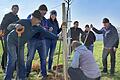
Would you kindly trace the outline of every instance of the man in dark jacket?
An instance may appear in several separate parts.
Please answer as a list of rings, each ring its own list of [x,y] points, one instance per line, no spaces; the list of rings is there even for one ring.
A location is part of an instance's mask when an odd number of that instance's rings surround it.
[[[39,54],[41,64],[40,62],[41,65],[40,68],[41,69],[42,79],[45,80],[47,77],[46,62],[46,53],[47,55],[46,48],[46,40],[44,36],[44,33],[38,33],[40,32],[36,33],[28,42],[28,46],[27,44],[28,50],[27,56],[26,67],[26,74],[28,75],[26,75],[28,78],[31,71],[32,61],[34,58],[34,57],[36,50],[37,50]],[[44,17],[48,10],[46,5],[42,4],[42,6],[41,4],[38,10],[40,11],[41,15],[43,18],[40,24],[41,24],[43,28],[44,28],[47,32],[49,28],[48,27],[47,19]],[[30,19],[30,16],[27,17]]]
[[[19,18],[17,14],[19,9],[18,5],[13,5],[12,8],[12,12],[11,12],[7,14],[6,13],[1,23],[1,29],[5,32],[4,35],[5,33],[4,38],[4,44],[5,48],[3,49],[5,49],[3,54],[2,57],[2,62],[1,63],[3,71],[5,70],[7,61],[7,36],[10,31],[7,30],[8,25],[15,22],[19,20]]]
[[[86,25],[85,27],[85,31],[84,32],[86,33],[81,36],[81,40],[86,47],[91,51],[93,52],[94,44],[94,43],[96,40],[96,36],[95,35],[90,29],[89,25]]]
[[[13,74],[15,63],[16,61],[18,64],[17,68],[18,66],[17,77],[18,75],[17,79],[18,78],[17,80],[25,80],[25,70],[24,55],[24,44],[30,39],[37,33],[39,32],[44,34],[44,36],[51,39],[51,38],[53,39],[57,39],[57,36],[43,29],[41,25],[37,25],[39,24],[41,19],[42,19],[40,12],[37,9],[32,15],[32,19],[24,19],[20,20],[15,24],[11,24],[8,28],[9,30],[13,30],[8,34],[7,40],[8,54],[8,63],[6,71],[5,79],[3,80],[11,80]],[[24,26],[24,31],[21,36],[19,40],[21,41],[18,41],[18,35],[16,31],[14,28],[16,28],[18,32],[18,30],[21,30],[21,27],[23,30],[22,26],[23,28]],[[19,50],[19,55],[18,57],[18,52],[15,51],[18,50],[18,47],[20,51]],[[13,26],[13,29],[12,27]]]
[[[119,40],[117,29],[109,22],[109,19],[105,18],[103,19],[103,23],[104,27],[100,30],[97,30],[97,29],[92,26],[94,25],[91,25],[91,27],[93,30],[95,32],[99,34],[103,34],[103,40],[104,46],[102,58],[103,66],[103,71],[101,72],[107,73],[107,57],[110,52],[111,60],[110,59],[111,63],[111,67],[110,74],[113,75],[114,75],[115,69],[115,61],[116,57],[115,56],[116,52],[116,48],[118,48]]]
[[[78,28],[79,24],[79,22],[77,21],[74,22],[74,27],[70,28],[70,30],[68,32],[68,36],[71,36],[72,40],[71,38],[71,44],[72,42],[72,41],[76,40],[79,41],[80,36],[80,32],[81,34],[85,34],[84,33],[81,28]]]

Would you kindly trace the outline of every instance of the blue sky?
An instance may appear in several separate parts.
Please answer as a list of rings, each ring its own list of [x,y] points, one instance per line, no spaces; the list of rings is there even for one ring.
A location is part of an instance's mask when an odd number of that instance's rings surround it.
[[[102,23],[101,23],[103,18],[106,17],[110,19],[111,23],[117,27],[120,27],[120,0],[71,0],[73,1],[71,7],[71,9],[72,21],[77,20],[80,22],[80,27],[83,28],[84,28],[85,23],[86,24],[91,24],[91,23],[95,25],[97,28],[101,28],[102,27]],[[18,4],[20,8],[19,12],[18,14],[21,19],[24,18],[25,18],[32,12],[36,9],[38,9],[39,5],[42,4],[46,4],[48,6],[48,10],[49,10],[46,16],[46,18],[49,18],[49,12],[54,9],[58,12],[58,19],[61,24],[61,13],[62,15],[61,9],[61,5],[63,1],[64,3],[64,0],[1,0],[0,5],[0,23],[4,15],[5,14],[11,11],[11,6],[14,4]]]

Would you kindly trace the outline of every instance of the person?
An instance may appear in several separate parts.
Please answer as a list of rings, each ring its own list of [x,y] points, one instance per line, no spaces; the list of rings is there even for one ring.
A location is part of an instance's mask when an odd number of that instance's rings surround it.
[[[78,41],[73,41],[71,45],[72,46],[72,50],[74,50],[74,56],[70,66],[68,69],[68,73],[69,75],[71,80],[100,80],[101,73],[100,72],[98,65],[97,65],[95,60],[91,51],[89,50],[83,45]]]
[[[4,47],[4,53],[2,54],[2,58],[1,65],[4,72],[6,68],[7,63],[6,65],[7,61],[7,36],[9,32],[7,29],[7,26],[10,24],[15,22],[19,20],[19,18],[17,14],[19,10],[19,6],[17,5],[13,5],[11,9],[12,9],[12,12],[10,12],[6,14],[5,15],[1,23],[1,25],[0,30],[1,28],[4,32],[3,41],[4,39],[4,45],[5,49]]]
[[[25,70],[24,55],[24,44],[30,39],[38,32],[44,33],[44,36],[48,38],[58,39],[57,38],[57,36],[43,29],[41,25],[37,25],[39,24],[41,19],[42,19],[40,12],[37,10],[35,10],[32,15],[32,19],[24,19],[20,20],[15,24],[11,24],[8,26],[8,30],[12,31],[8,34],[7,42],[8,52],[8,63],[6,71],[6,74],[4,80],[11,80],[13,73],[16,60],[18,64],[17,66],[19,67],[19,68],[17,72],[17,77],[18,75],[17,79],[20,80],[25,80]],[[18,42],[18,35],[16,31],[22,31],[24,28],[24,32],[21,35],[21,37],[19,43]],[[18,52],[15,51],[19,49],[20,51],[19,50],[19,55],[18,57]],[[18,63],[18,58],[19,60],[20,63]],[[15,28],[17,29],[14,29]]]
[[[48,63],[48,72],[52,73],[53,72],[52,69],[53,58],[56,46],[57,42],[57,40],[55,40],[47,39],[46,41],[47,45],[47,49]],[[56,35],[58,35],[61,31],[63,29],[59,28],[59,26],[56,16],[57,18],[57,12],[54,10],[53,9],[50,13],[50,19],[48,19],[48,26],[51,27],[51,32],[55,34]],[[47,58],[47,57],[46,56],[46,58]]]
[[[81,40],[87,48],[91,51],[92,51],[93,54],[94,43],[96,40],[96,36],[95,35],[90,29],[89,25],[87,25],[86,24],[85,29],[84,33],[86,33],[81,36]]]
[[[41,69],[42,79],[46,79],[47,77],[46,62],[46,53],[47,55],[46,50],[46,40],[43,33],[36,33],[27,43],[28,53],[27,54],[26,69],[26,75],[28,78],[31,71],[32,61],[33,61],[36,50],[38,50],[39,55],[41,64],[40,69]],[[44,29],[48,31],[49,31],[48,24],[47,26],[48,22],[47,24],[47,19],[44,17],[48,10],[46,6],[47,5],[42,4],[42,6],[41,4],[38,10],[40,11],[41,15],[43,18],[43,19],[40,24],[41,24]]]
[[[68,29],[68,35],[71,35],[71,39],[72,37],[71,42],[72,44],[72,41],[76,40],[79,41],[80,33],[83,34],[84,34],[84,33],[81,28],[78,28],[79,24],[79,22],[77,21],[74,22],[74,27],[71,27],[69,31]]]
[[[107,57],[109,54],[110,52],[111,61],[110,59],[111,65],[110,74],[111,76],[114,75],[115,69],[115,62],[116,56],[115,58],[117,47],[118,49],[119,39],[117,29],[111,24],[108,18],[104,18],[103,21],[103,23],[104,27],[100,30],[98,30],[94,27],[93,27],[92,23],[91,26],[92,30],[97,33],[99,34],[103,34],[103,41],[104,45],[102,57],[103,69],[104,70],[101,72],[106,73],[108,72],[107,63]]]

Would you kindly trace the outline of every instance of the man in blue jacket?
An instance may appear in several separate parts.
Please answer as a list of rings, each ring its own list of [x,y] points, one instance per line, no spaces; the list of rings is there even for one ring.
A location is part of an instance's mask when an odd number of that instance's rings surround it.
[[[1,23],[1,27],[0,28],[5,32],[4,35],[5,33],[4,37],[3,41],[4,39],[4,48],[5,46],[4,50],[5,48],[4,52],[2,56],[2,62],[1,63],[3,71],[5,71],[6,67],[7,63],[6,65],[7,61],[7,36],[9,32],[7,29],[8,25],[15,22],[19,20],[19,18],[17,14],[19,10],[19,6],[17,5],[13,5],[12,8],[12,12],[9,12],[7,15],[6,13]]]
[[[28,48],[28,51],[26,65],[26,71],[27,75],[26,75],[28,78],[31,71],[32,61],[34,58],[34,56],[37,49],[39,54],[41,64],[40,69],[41,69],[41,73],[43,77],[43,79],[46,79],[47,75],[46,66],[46,53],[47,55],[46,50],[46,41],[43,33],[36,33],[32,38],[32,39],[28,41],[28,46],[27,44]],[[41,15],[43,18],[43,19],[40,24],[41,24],[46,31],[49,29],[47,25],[47,21],[45,17],[44,17],[47,11],[47,9],[46,5],[43,4],[42,6],[41,4],[38,10],[40,11]],[[27,17],[30,18],[30,16]]]
[[[9,25],[8,29],[11,30],[12,30],[8,35],[7,41],[8,53],[8,63],[6,71],[5,79],[3,80],[11,80],[13,74],[15,63],[19,59],[20,61],[18,62],[20,62],[18,66],[19,68],[19,70],[17,72],[18,80],[25,80],[25,71],[24,56],[24,44],[30,39],[38,32],[43,33],[45,37],[55,39],[57,39],[57,36],[43,29],[41,25],[37,25],[39,24],[41,19],[42,19],[40,12],[37,9],[32,15],[32,19],[24,19],[20,20],[15,24],[13,24]],[[18,33],[17,35],[16,30],[18,31],[22,29],[23,29],[22,27],[24,27],[24,31],[22,34],[21,39],[20,37],[19,47],[18,45]],[[18,50],[18,47],[20,51],[19,55],[18,57],[18,52],[15,51]],[[14,29],[15,28],[17,29]]]
[[[108,70],[107,65],[107,57],[110,52],[111,60],[110,59],[111,63],[111,67],[110,74],[113,75],[114,75],[115,69],[115,61],[116,57],[115,56],[116,52],[116,48],[118,48],[119,40],[117,29],[109,22],[109,19],[105,18],[103,19],[103,23],[104,27],[100,30],[97,30],[97,29],[92,26],[94,25],[91,25],[91,27],[93,30],[95,32],[99,34],[103,34],[103,39],[104,47],[102,57],[103,67],[103,71],[101,72],[107,73]]]

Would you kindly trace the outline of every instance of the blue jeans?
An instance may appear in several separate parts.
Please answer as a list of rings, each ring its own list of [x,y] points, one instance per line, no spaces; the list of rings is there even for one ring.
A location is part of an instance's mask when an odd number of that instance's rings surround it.
[[[28,51],[26,65],[26,72],[28,76],[31,71],[32,61],[34,58],[34,57],[36,50],[38,51],[40,59],[41,65],[40,67],[42,76],[47,76],[46,65],[46,41],[44,40],[34,39],[32,39],[28,41]]]
[[[48,62],[48,70],[51,70],[53,61],[53,58],[56,46],[57,40],[46,40],[47,46],[47,50]]]
[[[92,44],[89,46],[87,46],[88,50],[92,51],[93,54],[94,45]]]
[[[24,56],[24,46],[20,47],[20,52],[18,57],[18,53],[19,52],[15,52],[18,50],[18,46],[17,46],[13,44],[9,43],[7,44],[8,52],[7,50],[8,54],[7,52],[8,56],[8,59],[6,71],[5,79],[3,80],[11,80],[11,79],[13,75],[14,69],[15,71],[15,67],[16,61],[18,64],[18,59],[19,57],[20,62],[18,66],[17,64],[17,77],[18,75],[20,80],[25,80],[25,69]]]

